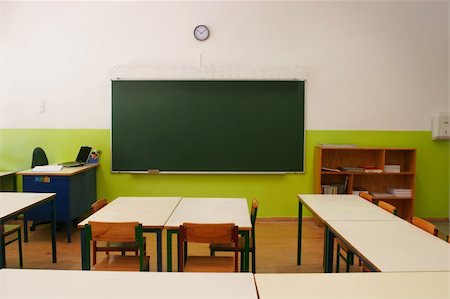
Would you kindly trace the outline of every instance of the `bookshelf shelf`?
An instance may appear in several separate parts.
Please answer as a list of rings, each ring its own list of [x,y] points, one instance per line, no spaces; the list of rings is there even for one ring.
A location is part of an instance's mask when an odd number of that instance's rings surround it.
[[[416,149],[412,148],[361,147],[335,147],[328,145],[325,147],[319,145],[315,147],[314,186],[314,192],[319,193],[340,190],[340,192],[347,194],[351,194],[360,190],[377,193],[386,193],[390,188],[405,189],[410,191],[411,196],[396,196],[376,197],[374,201],[384,200],[396,206],[398,211],[398,215],[406,220],[410,220],[413,215],[413,208],[415,189],[416,157]],[[383,170],[386,166],[399,172],[388,172]],[[324,186],[339,186],[336,188],[324,188]],[[350,169],[353,171],[342,171],[342,169],[346,170]],[[376,172],[364,172],[366,171],[378,171]]]

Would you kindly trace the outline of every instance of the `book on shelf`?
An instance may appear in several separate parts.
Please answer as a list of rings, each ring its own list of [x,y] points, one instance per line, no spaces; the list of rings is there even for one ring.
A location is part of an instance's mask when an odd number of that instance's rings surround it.
[[[332,172],[336,172],[340,173],[342,171],[339,169],[326,167],[322,167],[321,171],[322,170],[323,171]]]
[[[364,171],[364,169],[360,167],[347,166],[343,166],[338,168],[343,172],[348,172],[359,173],[363,173]]]
[[[393,173],[399,173],[401,172],[401,168],[400,165],[384,165],[384,172]]]
[[[392,194],[384,192],[369,192],[369,194],[373,196],[373,197],[377,199],[380,198],[393,198],[394,196]]]
[[[412,191],[411,189],[399,188],[390,188],[386,191],[390,194],[396,197],[398,197],[407,198],[412,197]]]
[[[382,169],[375,166],[361,166],[359,167],[363,168],[364,172],[367,173],[382,173],[383,171]]]

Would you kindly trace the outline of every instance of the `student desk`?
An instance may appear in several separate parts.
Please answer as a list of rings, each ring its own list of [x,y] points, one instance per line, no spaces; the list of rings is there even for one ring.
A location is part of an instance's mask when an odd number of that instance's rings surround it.
[[[326,237],[324,246],[325,272],[331,272],[332,268],[333,253],[333,249],[332,245],[335,237],[329,233],[329,228],[327,224],[330,221],[362,221],[402,221],[402,219],[382,209],[357,195],[346,195],[298,194],[299,204],[298,239],[297,264],[300,265],[301,261],[302,224],[302,212],[303,204],[307,208],[319,219],[325,224]]]
[[[0,192],[0,248],[1,252],[0,257],[0,269],[4,267],[5,263],[5,255],[3,233],[3,225],[6,221],[15,217],[25,212],[38,206],[50,203],[52,208],[51,210],[52,228],[51,232],[52,236],[52,259],[53,263],[56,263],[57,256],[56,255],[56,232],[55,209],[55,193],[28,193],[6,192]]]
[[[66,222],[67,241],[71,243],[71,221],[86,213],[90,209],[91,205],[96,199],[96,169],[99,164],[89,164],[85,166],[77,167],[64,168],[59,172],[34,172],[30,169],[16,173],[23,176],[23,192],[53,192],[57,193],[56,206],[56,213],[57,221]],[[50,210],[49,206],[44,206],[28,212],[24,214],[24,238],[26,243],[28,240],[28,234],[27,221],[31,220],[36,221],[50,221]]]
[[[337,236],[371,268],[374,270],[383,272],[408,271],[450,271],[450,244],[435,236],[417,227],[406,221],[401,219],[400,221],[359,221],[356,223],[353,221],[328,221],[328,225],[332,233]]]
[[[178,233],[179,226],[185,222],[200,223],[233,223],[239,227],[239,233],[243,235],[245,239],[244,271],[248,271],[249,265],[249,232],[252,228],[248,209],[247,199],[243,198],[183,198],[165,225],[167,232],[167,272],[172,271],[172,235]]]
[[[48,299],[65,298],[87,298],[91,299],[108,298],[189,298],[206,299],[215,298],[219,299],[231,298],[254,299],[258,298],[253,276],[251,273],[171,273],[137,272],[95,271],[63,270],[36,270],[14,269],[1,269],[0,274],[0,298],[44,298]]]
[[[77,225],[81,231],[82,267],[82,269],[86,270],[90,269],[90,253],[87,249],[87,241],[85,237],[84,225],[91,221],[116,222],[129,222],[136,221],[142,224],[144,232],[152,232],[157,234],[157,271],[162,272],[162,231],[167,220],[178,204],[182,197],[119,197]]]
[[[323,299],[332,298],[397,298],[395,299],[404,298],[440,299],[449,298],[450,272],[412,272],[408,273],[332,273],[322,274],[318,273],[310,274],[255,274],[255,279],[260,299],[305,298],[319,298]]]
[[[7,171],[0,171],[0,191],[16,191],[17,189],[15,172]]]

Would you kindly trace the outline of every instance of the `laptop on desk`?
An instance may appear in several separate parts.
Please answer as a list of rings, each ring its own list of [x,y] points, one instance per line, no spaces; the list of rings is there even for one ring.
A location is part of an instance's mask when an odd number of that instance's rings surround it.
[[[72,167],[83,166],[87,162],[90,155],[91,151],[92,148],[87,146],[82,146],[79,151],[77,157],[75,161],[72,161],[60,163],[60,165],[64,166],[65,167]]]

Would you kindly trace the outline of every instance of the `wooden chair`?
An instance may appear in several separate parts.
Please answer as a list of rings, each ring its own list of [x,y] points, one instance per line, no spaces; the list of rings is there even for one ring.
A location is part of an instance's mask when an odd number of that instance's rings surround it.
[[[360,191],[359,196],[368,201],[372,203],[373,203],[373,196],[368,193],[362,192],[361,193]]]
[[[10,244],[16,241],[18,242],[19,262],[20,269],[21,268],[23,268],[23,261],[22,248],[21,227],[20,225],[12,224],[4,224],[4,228],[3,237],[5,241],[5,247]],[[10,239],[8,237],[10,236],[14,236]]]
[[[238,227],[231,223],[223,224],[205,224],[185,223],[179,227],[178,244],[179,253],[178,260],[178,271],[183,272],[238,272]],[[234,257],[230,256],[188,256],[187,251],[187,244],[191,242],[196,243],[223,244],[228,244],[233,242],[234,246]]]
[[[256,274],[256,260],[255,253],[256,249],[255,242],[255,225],[259,203],[255,198],[252,202],[251,217],[251,223],[252,227],[249,242],[249,250],[252,255],[252,272]],[[234,252],[234,243],[229,243],[227,244],[210,244],[210,255],[213,256],[215,255],[215,252]],[[244,255],[243,254],[245,250],[245,237],[239,237],[238,246],[238,251],[240,252],[241,260],[240,258],[241,264],[241,271],[243,271],[243,266],[244,258],[243,260]]]
[[[396,207],[384,201],[380,200],[378,203],[378,206],[391,213],[395,215],[397,215],[397,211]]]
[[[436,236],[438,235],[438,230],[436,226],[429,222],[421,218],[413,216],[412,219],[412,224],[433,235]]]
[[[109,255],[109,252],[121,252],[122,255],[126,255],[126,252],[134,252],[136,257],[138,256],[139,250],[139,245],[137,241],[131,242],[101,242],[93,241],[92,243],[93,265],[97,264],[96,263],[97,257],[97,252],[106,252],[107,255]],[[94,213],[102,208],[107,205],[107,200],[103,198],[93,203],[91,207],[91,212]],[[146,239],[147,238],[143,237],[144,251],[146,251]]]
[[[139,256],[113,255],[106,255],[106,257],[94,265],[93,266],[93,270],[127,271],[149,271],[149,262],[150,258],[147,256],[144,248],[143,239],[142,225],[137,222],[94,222],[90,221],[85,225],[86,235],[88,239],[94,242],[125,242],[130,243],[137,242],[139,246]]]
[[[346,272],[349,272],[350,267],[354,262],[354,253],[348,249],[348,248],[340,239],[336,238],[337,249],[336,254],[336,272],[339,273],[340,271],[340,259],[344,260],[344,261],[346,265],[346,269],[345,267]],[[373,196],[365,192],[360,192],[358,195],[362,198],[372,203],[373,203]],[[361,261],[359,261],[360,267],[361,265]]]

